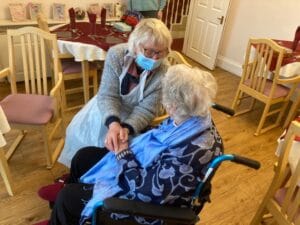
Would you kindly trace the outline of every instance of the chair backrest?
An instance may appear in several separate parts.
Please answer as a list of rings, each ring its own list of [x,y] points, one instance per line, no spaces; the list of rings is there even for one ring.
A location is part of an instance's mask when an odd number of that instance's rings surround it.
[[[37,14],[37,19],[38,27],[43,30],[47,32],[50,32],[47,20],[44,14],[40,13]]]
[[[261,224],[262,220],[264,220],[264,214],[271,214],[277,223],[275,224],[300,224],[300,191],[299,187],[300,177],[300,161],[298,161],[295,171],[291,171],[291,163],[289,157],[295,141],[295,137],[300,135],[300,122],[293,121],[290,126],[286,134],[279,156],[278,161],[275,165],[275,174],[263,201],[250,224],[255,225]]]
[[[51,34],[35,27],[24,27],[13,30],[7,30],[9,58],[9,67],[11,74],[11,85],[12,93],[17,93],[16,75],[21,76],[24,81],[25,87],[25,93],[30,94],[39,94],[48,95],[50,90],[47,83],[47,74],[50,70],[53,74],[54,82],[56,83],[58,79],[58,52],[56,34]],[[49,70],[50,65],[49,60],[47,60],[46,42],[51,45],[51,63],[53,63],[53,69]],[[17,66],[21,64],[18,68]]]
[[[170,51],[167,57],[167,59],[170,64],[171,65],[180,64],[184,64],[190,67],[192,67],[178,51],[173,50],[171,51]]]
[[[291,167],[289,163],[289,156],[296,136],[300,136],[300,122],[295,121],[291,123],[291,124],[285,137],[285,140],[282,147],[282,152],[279,158],[278,165],[275,169],[274,183],[271,184],[274,185],[274,191],[276,191],[274,198],[278,204],[275,205],[280,209],[273,212],[272,208],[270,213],[273,215],[278,222],[284,219],[290,224],[300,224],[300,191],[299,187],[300,177],[300,160],[297,164],[295,171],[291,172]],[[273,205],[275,202],[273,200]]]
[[[273,96],[273,95],[276,90],[276,82],[279,77],[279,73],[285,51],[285,49],[270,39],[250,39],[247,47],[242,77],[242,82],[246,84],[249,87],[257,92],[262,93],[267,89],[270,89],[269,96]],[[274,81],[271,87],[267,87],[267,79]]]

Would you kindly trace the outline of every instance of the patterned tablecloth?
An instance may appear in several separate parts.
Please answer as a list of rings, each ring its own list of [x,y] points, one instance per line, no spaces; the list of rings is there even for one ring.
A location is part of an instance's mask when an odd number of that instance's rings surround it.
[[[73,56],[75,61],[81,62],[82,68],[82,73],[84,92],[84,102],[87,103],[89,99],[89,81],[88,76],[89,66],[89,62],[94,61],[104,61],[106,57],[106,53],[109,48],[114,45],[121,43],[127,42],[129,36],[129,32],[121,32],[115,29],[114,27],[106,25],[102,26],[101,24],[85,22],[76,22],[75,29],[71,29],[70,24],[65,25],[51,28],[51,32],[57,34],[58,46],[60,53],[65,54],[69,54]]]
[[[53,30],[52,29],[52,33],[57,33],[59,51],[62,53],[68,53],[73,55],[76,61],[84,61],[105,60],[106,52],[111,46],[121,43],[127,42],[129,36],[129,32],[121,32],[115,29],[114,27],[106,25],[101,27],[101,24],[94,24],[87,22],[76,22],[76,29],[72,30],[69,24],[60,27]]]
[[[6,145],[6,142],[3,136],[3,134],[8,132],[10,129],[10,127],[8,123],[5,115],[0,105],[0,147],[2,147]]]
[[[298,45],[297,49],[294,51],[292,51],[292,47],[293,43],[292,41],[280,40],[273,40],[277,43],[282,46],[286,48],[287,52],[287,53],[283,59],[282,64],[282,66],[280,70],[280,76],[283,77],[287,77],[285,78],[291,77],[296,75],[300,75],[300,45]]]
[[[286,53],[283,58],[282,63],[282,65],[279,72],[281,78],[289,78],[298,75],[300,75],[300,43],[297,47],[295,51],[292,51],[292,47],[293,43],[292,41],[281,40],[277,40],[273,39],[275,42],[286,49]],[[277,56],[275,54],[271,63],[270,68],[271,71],[275,69]],[[255,47],[254,45],[251,49],[250,58],[254,59],[255,51]]]

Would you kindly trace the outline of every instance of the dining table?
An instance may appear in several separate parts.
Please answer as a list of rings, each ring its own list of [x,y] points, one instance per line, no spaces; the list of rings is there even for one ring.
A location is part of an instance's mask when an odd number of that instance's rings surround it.
[[[87,103],[89,99],[89,75],[88,77],[89,69],[89,62],[96,61],[104,61],[106,57],[106,54],[109,48],[117,44],[124,43],[128,41],[129,36],[129,32],[123,32],[114,28],[115,27],[109,24],[102,25],[104,24],[85,22],[76,22],[75,28],[69,24],[65,24],[61,26],[51,28],[51,32],[57,34],[58,43],[58,47],[61,54],[68,54],[73,57],[75,61],[81,62],[82,66],[82,74],[84,94],[84,102]]]
[[[281,78],[290,78],[300,76],[300,46],[299,42],[294,52],[293,49],[293,41],[273,39],[277,44],[285,48],[286,54],[284,55],[282,63],[279,74]],[[292,143],[290,152],[288,157],[288,161],[292,172],[294,172],[298,163],[300,159],[300,137],[296,136]],[[287,128],[289,124],[293,119],[293,113],[300,104],[300,86],[298,86],[299,91],[296,91],[297,95],[296,95],[293,103],[290,109],[284,124],[284,127]],[[286,131],[277,139],[278,145],[276,152],[277,157],[281,154],[282,148],[283,143]],[[294,120],[300,122],[300,115]]]
[[[298,76],[300,77],[300,46],[299,41],[294,51],[293,50],[292,51],[294,42],[293,41],[285,40],[280,40],[274,39],[275,42],[286,49],[286,53],[283,59],[281,68],[279,73],[281,78],[290,78]],[[295,115],[295,113],[300,106],[300,86],[299,84],[296,93],[295,91],[296,95],[292,96],[292,104],[290,108],[289,112],[285,120],[283,127],[287,127],[292,120]]]
[[[276,42],[276,43],[285,48],[286,52],[286,54],[284,55],[281,67],[279,74],[280,74],[280,77],[286,78],[295,76],[300,75],[300,45],[298,45],[294,52],[293,49],[292,51],[293,41],[272,39]]]

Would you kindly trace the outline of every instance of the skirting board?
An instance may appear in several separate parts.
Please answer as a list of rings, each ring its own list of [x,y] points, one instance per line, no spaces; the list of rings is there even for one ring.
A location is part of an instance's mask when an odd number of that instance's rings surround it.
[[[216,66],[225,70],[238,76],[241,76],[242,72],[242,65],[237,62],[225,57],[221,55],[220,54],[217,58],[217,61]]]

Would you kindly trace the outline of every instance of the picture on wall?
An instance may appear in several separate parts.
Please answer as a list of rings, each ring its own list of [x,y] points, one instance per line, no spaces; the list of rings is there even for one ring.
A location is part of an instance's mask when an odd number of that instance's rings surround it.
[[[65,4],[55,3],[53,5],[53,19],[56,20],[64,20],[66,19],[66,15],[65,11],[66,7]]]
[[[12,20],[12,21],[16,22],[21,21],[25,21],[26,19],[26,10],[25,6],[21,3],[14,3],[9,4],[9,9]]]
[[[114,4],[112,3],[104,3],[103,2],[102,7],[106,9],[106,16],[107,18],[111,18],[115,17],[115,15]]]
[[[38,3],[28,3],[28,6],[30,18],[32,20],[36,20],[37,16],[37,14],[42,12],[42,4]]]

